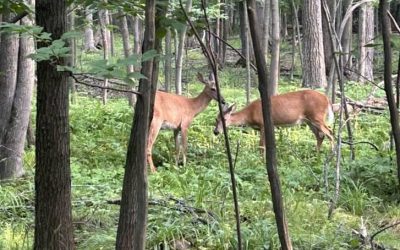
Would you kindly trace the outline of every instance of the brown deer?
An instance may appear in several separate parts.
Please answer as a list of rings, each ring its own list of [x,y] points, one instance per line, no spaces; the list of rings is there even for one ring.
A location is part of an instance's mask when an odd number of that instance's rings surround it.
[[[327,115],[329,122],[333,122],[333,114],[331,105],[328,99],[325,95],[313,90],[300,90],[302,91],[291,92],[271,97],[271,114],[273,122],[275,126],[288,126],[300,124],[304,122],[308,125],[315,136],[317,141],[317,151],[319,151],[325,135],[330,141],[332,150],[334,140],[332,131],[325,122]],[[265,145],[264,136],[264,129],[261,100],[259,99],[254,101],[240,111],[235,112],[235,104],[224,110],[223,117],[227,126],[234,125],[247,125],[260,130],[260,145],[262,153]],[[221,116],[218,115],[214,132],[217,136],[222,130],[222,123]]]
[[[176,151],[176,160],[178,163],[180,151],[178,136],[179,132],[181,132],[181,141],[183,161],[183,165],[186,165],[187,135],[187,131],[194,117],[205,109],[213,98],[218,101],[217,92],[213,78],[210,75],[209,80],[205,80],[202,75],[198,72],[197,76],[199,81],[205,84],[205,86],[203,90],[197,97],[189,98],[165,92],[156,91],[153,116],[149,130],[147,150],[147,160],[150,166],[152,173],[156,171],[152,158],[152,148],[159,132],[160,128],[168,128],[174,130],[174,135]],[[221,95],[220,95],[222,104],[226,103]]]

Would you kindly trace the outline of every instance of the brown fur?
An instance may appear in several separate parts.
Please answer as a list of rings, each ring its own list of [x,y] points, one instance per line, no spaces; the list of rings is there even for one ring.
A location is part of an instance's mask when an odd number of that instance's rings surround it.
[[[331,106],[329,100],[325,95],[313,90],[300,90],[302,91],[291,92],[271,97],[271,116],[275,126],[290,126],[306,122],[316,137],[317,141],[317,150],[319,150],[325,136],[327,136],[331,143],[331,148],[333,148],[333,137],[332,132],[328,125],[325,123],[325,119],[329,110],[331,110]],[[233,105],[225,111],[224,115],[226,126],[233,125],[247,125],[259,130],[260,130],[260,146],[264,148],[265,144],[264,139],[264,124],[263,120],[261,100],[259,99],[254,101],[240,111],[233,113],[234,109]],[[217,134],[222,131],[222,124],[221,117],[218,116],[214,133]]]
[[[179,131],[181,134],[181,143],[183,151],[183,164],[185,165],[186,161],[187,139],[187,131],[194,117],[205,109],[212,99],[217,100],[217,93],[213,82],[204,80],[202,75],[198,73],[198,78],[205,86],[202,92],[196,98],[189,98],[165,92],[157,91],[155,98],[153,117],[149,130],[147,150],[147,160],[150,166],[152,173],[156,171],[152,158],[152,149],[160,129],[164,125],[174,131],[175,144],[176,150],[176,160],[179,161],[180,150],[178,138]],[[224,102],[222,96],[220,101]]]

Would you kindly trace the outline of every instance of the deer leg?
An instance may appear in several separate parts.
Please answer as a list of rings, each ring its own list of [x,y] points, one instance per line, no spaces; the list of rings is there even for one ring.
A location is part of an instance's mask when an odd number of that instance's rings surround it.
[[[175,129],[177,130],[174,130],[174,134],[175,148],[176,151],[175,154],[176,165],[178,166],[179,162],[180,149],[179,136],[179,129]]]
[[[260,154],[261,154],[263,159],[265,160],[266,155],[265,150],[265,133],[263,128],[260,128],[260,139],[259,146]]]
[[[181,133],[182,152],[183,162],[183,166],[186,166],[186,161],[187,145],[187,130],[186,128],[182,128]]]
[[[319,151],[325,136],[327,136],[330,141],[330,146],[332,151],[333,149],[334,139],[332,135],[333,134],[332,130],[323,123],[310,123],[309,126],[312,131],[315,135],[317,139],[317,151]]]
[[[162,121],[158,121],[153,119],[153,120],[150,126],[147,144],[147,161],[150,167],[152,173],[156,172],[156,169],[153,162],[152,155],[152,148],[154,144],[160,129],[162,124]]]

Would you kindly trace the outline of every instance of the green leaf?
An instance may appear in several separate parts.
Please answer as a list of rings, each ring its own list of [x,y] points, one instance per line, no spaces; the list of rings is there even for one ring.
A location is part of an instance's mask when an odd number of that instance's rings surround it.
[[[146,51],[142,56],[142,61],[147,61],[152,59],[158,55],[156,50],[153,49],[153,50]]]

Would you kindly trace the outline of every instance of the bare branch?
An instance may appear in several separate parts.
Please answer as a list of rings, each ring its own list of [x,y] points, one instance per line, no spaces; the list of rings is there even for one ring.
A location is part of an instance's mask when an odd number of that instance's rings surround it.
[[[77,77],[72,74],[69,76],[72,77],[75,81],[77,83],[91,87],[109,90],[120,92],[128,93],[132,93],[138,95],[142,95],[141,93],[136,91],[130,90],[117,89],[117,88],[101,86],[100,85],[92,84],[81,81],[77,79]]]

